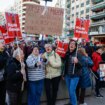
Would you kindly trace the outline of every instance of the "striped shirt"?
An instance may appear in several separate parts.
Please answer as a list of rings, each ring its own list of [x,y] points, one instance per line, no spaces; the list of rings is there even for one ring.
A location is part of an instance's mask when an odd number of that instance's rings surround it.
[[[35,65],[36,63],[41,61],[41,60],[40,56],[37,56],[37,57],[32,54],[30,55],[29,55],[26,61],[28,68],[28,77],[29,81],[37,81],[45,78],[45,68],[43,63],[41,63],[43,64],[37,67],[35,67]]]

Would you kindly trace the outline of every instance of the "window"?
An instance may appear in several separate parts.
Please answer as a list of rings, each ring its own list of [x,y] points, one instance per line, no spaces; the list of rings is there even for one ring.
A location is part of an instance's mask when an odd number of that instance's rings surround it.
[[[87,14],[89,12],[89,8],[87,8],[86,11]]]
[[[77,13],[76,11],[76,15],[79,15],[78,11]]]
[[[86,19],[89,19],[89,15],[86,15]]]
[[[74,24],[74,21],[72,21],[72,24]]]
[[[75,0],[72,0],[72,2],[73,4]]]
[[[87,0],[86,3],[86,5],[89,5],[90,1],[91,0]]]
[[[83,11],[82,9],[81,14],[84,14],[84,10]]]
[[[72,18],[74,15],[75,14],[72,14]]]
[[[79,8],[79,5],[76,5],[76,8]]]
[[[83,4],[82,2],[81,7],[84,7],[84,3]]]
[[[74,7],[72,7],[72,10],[74,10]]]

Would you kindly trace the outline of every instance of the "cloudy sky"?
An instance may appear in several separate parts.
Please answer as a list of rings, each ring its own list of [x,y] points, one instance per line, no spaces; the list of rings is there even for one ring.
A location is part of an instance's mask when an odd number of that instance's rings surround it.
[[[0,11],[5,11],[6,8],[8,8],[13,5],[16,0],[0,0]],[[53,0],[53,2],[47,4],[50,6],[54,6],[54,4],[55,4],[57,0]],[[42,1],[41,4],[42,5],[46,4],[43,2],[45,1],[40,0]]]

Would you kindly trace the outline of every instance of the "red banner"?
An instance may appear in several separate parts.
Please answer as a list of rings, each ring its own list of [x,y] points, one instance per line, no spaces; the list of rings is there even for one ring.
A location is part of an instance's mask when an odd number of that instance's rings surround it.
[[[65,43],[61,41],[59,41],[57,47],[56,51],[61,57],[65,57],[65,55],[68,49],[68,43]]]
[[[0,26],[0,40],[3,40],[2,30],[2,26]]]
[[[82,38],[87,40],[88,38],[88,34],[90,22],[90,20],[82,19],[77,18],[76,20],[76,24],[74,32],[74,37],[78,38]]]
[[[23,38],[22,37],[22,35],[20,29],[19,17],[18,14],[5,13],[6,17],[7,25],[6,23],[7,29],[7,31],[9,38],[16,38],[17,37],[19,39]]]

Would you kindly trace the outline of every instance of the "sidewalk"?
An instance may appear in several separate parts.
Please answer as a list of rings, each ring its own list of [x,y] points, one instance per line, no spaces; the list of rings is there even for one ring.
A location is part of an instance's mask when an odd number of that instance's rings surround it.
[[[84,99],[87,101],[84,101],[88,104],[86,105],[105,105],[105,88],[100,90],[102,91],[101,92],[104,97],[102,98],[96,98],[94,94],[94,91],[91,96],[88,96]],[[57,101],[57,104],[55,105],[63,105],[68,103],[70,101],[68,100],[64,100],[60,101]],[[40,104],[42,105],[46,105],[46,103],[42,103],[44,104]]]

